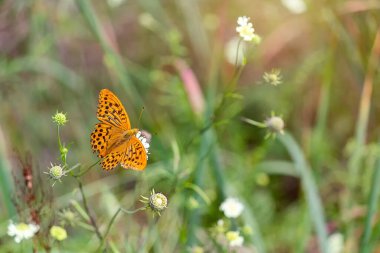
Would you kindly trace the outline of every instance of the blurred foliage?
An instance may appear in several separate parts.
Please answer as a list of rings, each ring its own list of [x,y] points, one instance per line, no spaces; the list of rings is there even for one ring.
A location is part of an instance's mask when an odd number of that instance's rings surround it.
[[[238,197],[245,205],[245,213],[240,225],[249,225],[254,233],[245,237],[245,245],[239,252],[302,252],[327,252],[318,246],[320,237],[313,224],[320,197],[326,224],[320,224],[327,234],[342,233],[345,252],[372,252],[379,250],[378,189],[379,130],[380,96],[378,66],[380,55],[380,1],[323,1],[305,1],[308,10],[299,14],[293,13],[277,0],[259,1],[189,1],[112,0],[102,1],[72,0],[59,1],[37,0],[2,0],[0,4],[0,137],[0,252],[30,252],[32,240],[18,246],[7,234],[8,219],[20,220],[13,204],[22,184],[22,154],[31,153],[35,187],[53,195],[40,203],[52,205],[49,210],[41,209],[40,216],[50,223],[58,222],[58,210],[70,208],[80,213],[72,204],[82,201],[75,178],[67,177],[53,187],[44,172],[60,160],[56,129],[50,117],[58,110],[65,112],[69,121],[61,130],[61,138],[69,147],[68,164],[92,165],[98,159],[92,154],[89,137],[95,125],[98,93],[103,87],[112,90],[121,100],[128,112],[132,125],[150,133],[152,137],[148,166],[144,173],[117,168],[107,173],[97,166],[81,178],[91,211],[95,214],[101,231],[105,231],[108,223],[120,206],[128,209],[139,208],[139,195],[148,195],[152,188],[168,196],[169,206],[157,220],[148,212],[117,216],[106,240],[108,252],[184,252],[197,243],[209,250],[214,245],[209,230],[223,215],[219,210],[220,203],[228,196]],[[227,60],[226,44],[237,35],[235,31],[236,18],[243,15],[251,17],[256,33],[262,37],[261,45],[247,45],[247,61],[234,90],[229,90],[237,68]],[[287,132],[293,134],[303,166],[299,164],[283,141],[290,136],[265,139],[266,130],[246,124],[241,117],[264,121],[273,111],[284,119]],[[47,240],[50,245],[61,252],[94,251],[100,244],[95,234],[80,226],[68,226],[68,239],[59,243]],[[273,69],[280,69],[282,82],[277,86],[266,85],[262,76]],[[190,89],[199,83],[200,94]]]

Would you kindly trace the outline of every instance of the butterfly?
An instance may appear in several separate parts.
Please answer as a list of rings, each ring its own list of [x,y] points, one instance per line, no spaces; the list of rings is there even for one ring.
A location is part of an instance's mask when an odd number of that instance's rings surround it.
[[[132,129],[128,115],[120,101],[114,93],[107,89],[102,89],[99,94],[99,97],[97,111],[97,117],[100,122],[95,125],[95,129],[91,134],[91,145],[93,152],[97,152],[98,157],[103,158],[101,165],[103,169],[110,170],[117,166],[120,163],[122,167],[137,170],[144,170],[147,164],[148,154],[147,149],[149,146],[144,137],[141,136],[139,129],[135,128]]]

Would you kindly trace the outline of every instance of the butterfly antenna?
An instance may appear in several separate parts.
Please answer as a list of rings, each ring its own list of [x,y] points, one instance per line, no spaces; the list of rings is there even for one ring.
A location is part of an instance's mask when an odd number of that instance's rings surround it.
[[[145,108],[143,106],[142,108],[139,116],[138,123],[138,129],[140,125],[140,122],[143,112]]]

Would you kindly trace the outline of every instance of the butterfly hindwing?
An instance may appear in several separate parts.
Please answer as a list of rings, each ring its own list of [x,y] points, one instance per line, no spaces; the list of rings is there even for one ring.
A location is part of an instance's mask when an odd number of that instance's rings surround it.
[[[123,157],[122,158],[121,163],[122,167],[126,168],[130,168],[136,170],[144,170],[147,164],[147,154],[145,148],[141,142],[137,137],[133,136],[131,136],[127,143],[127,149],[126,149]]]
[[[113,126],[121,129],[126,130],[130,129],[131,127],[128,115],[122,104],[118,98],[112,92],[107,89],[102,89],[99,94],[98,106],[97,113],[97,118],[101,121],[109,124]]]
[[[118,150],[119,151],[114,151],[106,155],[103,160],[101,164],[102,168],[106,170],[110,170],[117,166],[120,162],[122,158],[123,154],[122,151]]]

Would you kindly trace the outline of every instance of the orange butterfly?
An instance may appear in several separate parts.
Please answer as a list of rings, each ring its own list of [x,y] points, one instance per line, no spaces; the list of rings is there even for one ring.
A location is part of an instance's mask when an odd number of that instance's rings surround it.
[[[122,167],[138,170],[144,170],[147,164],[149,144],[146,141],[145,137],[141,136],[139,129],[135,128],[131,129],[129,118],[127,113],[120,101],[112,92],[107,89],[100,90],[97,111],[97,118],[101,122],[95,125],[95,129],[91,134],[91,141],[92,151],[97,152],[98,157],[103,158],[101,165],[105,170],[111,170],[120,163]]]

